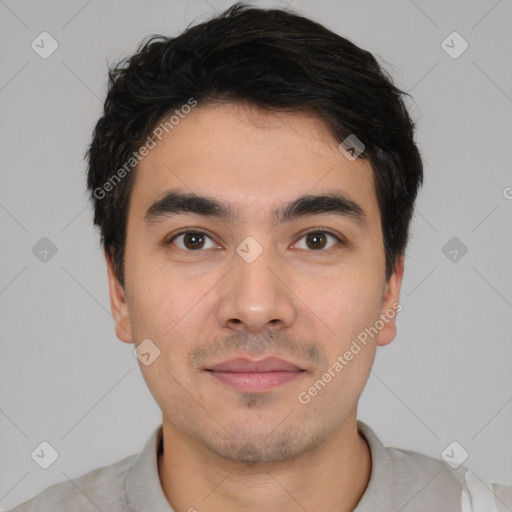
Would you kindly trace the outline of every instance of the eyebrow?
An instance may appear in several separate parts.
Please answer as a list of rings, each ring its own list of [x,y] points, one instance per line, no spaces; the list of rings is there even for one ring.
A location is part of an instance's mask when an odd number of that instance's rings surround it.
[[[273,226],[278,225],[299,218],[310,215],[335,214],[345,218],[362,227],[367,227],[367,218],[361,206],[346,196],[340,193],[324,193],[315,195],[303,195],[278,208],[273,211]],[[231,205],[215,198],[182,192],[175,190],[171,190],[149,207],[145,214],[144,220],[147,225],[181,214],[189,213],[217,218],[225,222],[233,224],[239,219]]]

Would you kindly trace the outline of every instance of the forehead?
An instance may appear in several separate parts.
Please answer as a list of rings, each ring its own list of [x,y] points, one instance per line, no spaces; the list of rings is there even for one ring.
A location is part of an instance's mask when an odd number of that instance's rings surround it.
[[[253,218],[272,215],[279,206],[300,196],[321,193],[341,193],[361,206],[369,220],[379,214],[373,182],[373,172],[368,160],[349,161],[338,149],[338,143],[322,121],[305,113],[276,113],[256,108],[230,103],[195,107],[175,125],[139,163],[131,195],[130,208],[142,220],[146,210],[169,190],[176,189],[192,194],[214,197],[231,205],[239,218],[243,219],[244,214]]]

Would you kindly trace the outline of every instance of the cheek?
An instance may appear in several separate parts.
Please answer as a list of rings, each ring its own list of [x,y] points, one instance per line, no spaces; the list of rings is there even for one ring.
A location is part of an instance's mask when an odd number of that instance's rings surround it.
[[[321,282],[317,281],[304,289],[304,302],[327,326],[326,332],[338,340],[341,345],[358,335],[360,331],[372,324],[378,319],[380,312],[380,307],[382,296],[382,282],[371,270],[363,268],[359,269],[353,267],[342,269],[330,275],[328,280]]]
[[[197,333],[193,326],[198,324],[194,312],[194,304],[198,302],[197,290],[192,290],[175,275],[162,273],[154,267],[150,270],[146,269],[139,274],[139,279],[132,288],[134,300],[131,309],[133,329],[138,341],[149,339],[155,344],[158,355],[149,366],[139,363],[141,371],[150,391],[161,408],[165,410],[180,397],[180,383],[184,386],[190,377],[187,372],[185,357],[190,345]]]
[[[356,408],[362,392],[368,380],[375,356],[376,349],[375,345],[350,343],[342,348],[339,345],[337,350],[330,351],[328,366],[319,371],[301,391],[297,398],[303,409],[314,418],[322,418],[321,422],[325,425],[329,424],[336,425],[345,420],[348,414]]]
[[[191,281],[178,272],[163,271],[156,265],[141,268],[138,278],[131,288],[133,300],[130,305],[130,310],[132,327],[137,340],[150,339],[160,351],[160,355],[150,367],[140,366],[147,379],[159,386],[160,378],[155,379],[154,374],[163,372],[161,377],[165,382],[169,377],[163,369],[164,368],[181,381],[189,379],[186,356],[197,341],[211,338],[210,322],[207,292],[212,286],[209,280],[204,279],[197,283]]]
[[[126,268],[131,270],[130,279],[130,287],[133,309],[137,313],[132,320],[135,326],[152,332],[153,336],[163,339],[175,325],[179,325],[180,319],[189,313],[197,301],[199,290],[186,281],[180,273],[174,269],[168,267],[164,268],[159,263],[149,259],[133,258],[130,265],[127,260]]]

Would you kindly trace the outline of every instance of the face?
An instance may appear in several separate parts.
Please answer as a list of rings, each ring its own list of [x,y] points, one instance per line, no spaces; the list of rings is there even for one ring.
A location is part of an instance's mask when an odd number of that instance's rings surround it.
[[[370,164],[365,159],[348,160],[322,122],[305,114],[278,114],[233,104],[196,106],[140,162],[130,198],[125,255],[125,290],[121,288],[107,259],[112,309],[117,322],[116,333],[122,341],[148,347],[150,364],[139,364],[149,389],[163,412],[163,425],[189,436],[211,452],[239,462],[275,462],[289,460],[307,452],[340,431],[349,419],[355,420],[357,402],[369,376],[377,345],[387,345],[395,336],[395,317],[403,268],[401,259],[388,283],[385,279],[385,260],[380,217]],[[287,362],[288,366],[238,367],[221,364],[241,357],[254,363],[270,357]],[[167,194],[188,194],[195,202]]]

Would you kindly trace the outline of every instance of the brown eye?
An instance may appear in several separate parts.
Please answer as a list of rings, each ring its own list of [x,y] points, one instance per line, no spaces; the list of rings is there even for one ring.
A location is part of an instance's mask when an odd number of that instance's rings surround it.
[[[320,251],[325,249],[328,243],[329,238],[334,239],[335,243],[326,248],[332,248],[337,242],[341,242],[341,239],[329,232],[325,231],[314,231],[308,233],[304,235],[300,240],[306,240],[305,247],[298,247],[307,250]]]
[[[200,232],[192,231],[186,231],[188,232],[183,232],[175,236],[168,242],[169,244],[174,243],[181,238],[181,245],[177,243],[176,244],[180,249],[190,251],[196,251],[205,248],[210,248],[215,247],[215,245],[209,236],[204,233]],[[206,239],[209,239],[212,243],[211,247],[205,247]]]
[[[324,248],[327,242],[326,241],[326,237],[324,233],[311,233],[306,236],[307,243],[309,248],[316,249],[320,249]]]
[[[201,248],[204,244],[204,237],[202,234],[194,233],[186,233],[183,238],[184,246],[190,249],[194,249]]]

